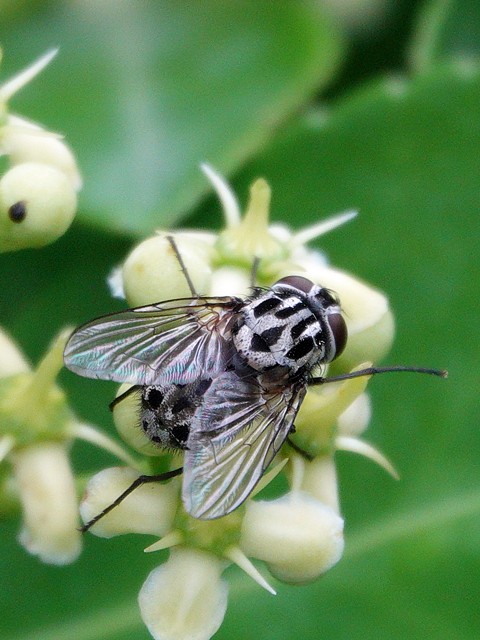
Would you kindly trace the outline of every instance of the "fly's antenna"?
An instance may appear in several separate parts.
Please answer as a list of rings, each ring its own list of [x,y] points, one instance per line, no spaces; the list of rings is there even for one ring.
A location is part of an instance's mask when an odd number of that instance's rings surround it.
[[[185,278],[191,293],[192,297],[197,298],[200,296],[196,291],[180,253],[174,238],[172,235],[167,235],[166,238],[170,244],[173,250],[179,264],[181,270]]]
[[[155,482],[161,482],[166,481],[176,476],[180,475],[183,471],[183,467],[160,474],[154,475],[141,475],[117,498],[101,512],[81,527],[80,530],[83,534],[87,531],[102,518],[110,512],[116,507],[129,495],[136,489],[144,484]]]
[[[328,377],[314,377],[309,382],[310,385],[317,385],[341,381],[364,376],[369,376],[383,373],[410,372],[432,375],[444,378],[448,378],[448,371],[435,369],[417,367],[401,366],[387,366],[385,367],[370,367],[360,370]]]

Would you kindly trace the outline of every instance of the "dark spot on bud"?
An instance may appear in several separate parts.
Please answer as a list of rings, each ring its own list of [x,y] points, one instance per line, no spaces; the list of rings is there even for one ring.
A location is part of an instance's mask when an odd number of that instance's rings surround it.
[[[12,222],[18,223],[22,222],[25,218],[27,214],[27,209],[25,201],[18,201],[9,207],[8,212],[9,217]]]

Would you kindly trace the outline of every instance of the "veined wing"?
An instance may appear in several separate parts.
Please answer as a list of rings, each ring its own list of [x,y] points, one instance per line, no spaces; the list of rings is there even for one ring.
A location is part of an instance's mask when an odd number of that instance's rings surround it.
[[[297,383],[274,393],[263,390],[256,378],[241,379],[235,372],[228,372],[216,378],[205,395],[203,404],[197,411],[191,426],[184,463],[183,498],[185,508],[192,516],[203,519],[212,519],[228,514],[241,504],[250,494],[287,437],[306,391],[304,383]]]
[[[223,337],[240,300],[230,297],[173,300],[136,308],[101,317],[83,325],[75,330],[67,343],[64,353],[65,366],[82,376],[143,385],[171,383],[186,384],[202,377],[218,375],[224,368],[229,355],[228,341]]]

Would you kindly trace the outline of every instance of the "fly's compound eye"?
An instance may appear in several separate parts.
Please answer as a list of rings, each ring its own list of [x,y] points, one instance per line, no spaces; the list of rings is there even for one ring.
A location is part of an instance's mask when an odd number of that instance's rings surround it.
[[[346,324],[344,319],[340,313],[327,314],[327,320],[332,332],[335,351],[333,359],[338,357],[344,350],[347,342],[348,333]]]
[[[314,285],[310,280],[301,276],[287,276],[277,281],[274,286],[281,285],[288,286],[301,291],[308,295]]]

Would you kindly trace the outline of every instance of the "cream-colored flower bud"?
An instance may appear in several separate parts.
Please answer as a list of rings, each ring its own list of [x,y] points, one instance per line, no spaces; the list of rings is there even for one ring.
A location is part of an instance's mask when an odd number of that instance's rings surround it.
[[[18,348],[8,335],[0,328],[0,378],[14,375],[30,371],[30,367],[20,350]]]
[[[115,426],[119,434],[125,442],[137,451],[145,455],[152,456],[158,456],[166,452],[150,440],[140,425],[141,395],[141,391],[137,388],[136,390],[126,394],[124,398],[114,405],[113,410],[113,418]],[[122,384],[117,391],[117,398],[128,391],[132,385],[128,384]]]
[[[173,549],[168,561],[151,572],[139,593],[139,603],[142,619],[155,640],[207,640],[213,636],[222,623],[227,606],[228,586],[220,577],[225,564],[215,556],[207,552],[184,548]]]
[[[17,116],[8,116],[6,127],[0,130],[0,145],[3,152],[7,155],[12,166],[28,162],[34,162],[44,164],[56,168],[66,175],[75,190],[79,191],[82,186],[82,179],[73,153],[66,143],[59,135],[52,133]]]
[[[338,492],[338,485],[336,468],[333,454],[315,457],[312,461],[304,461],[303,470],[303,476],[301,480],[301,489],[324,504],[329,507],[338,514],[340,512]]]
[[[73,562],[78,556],[81,550],[81,535],[79,531],[77,499],[74,480],[71,470],[65,444],[61,443],[47,442],[40,444],[32,445],[16,451],[11,457],[15,470],[15,476],[23,508],[23,527],[18,540],[28,551],[47,563],[61,565]]]
[[[347,379],[343,381],[310,387],[297,415],[295,421],[296,432],[292,437],[295,444],[310,455],[315,456],[332,450],[337,421],[339,417],[359,395],[363,393],[369,379],[368,375]],[[365,363],[357,368],[361,369],[371,364]]]
[[[343,531],[343,520],[334,510],[301,491],[295,491],[272,501],[248,501],[243,523],[240,546],[247,555],[265,561],[272,575],[285,582],[299,584],[314,580],[338,562],[342,555],[344,546]]]
[[[368,360],[375,363],[381,360],[389,350],[392,344],[394,336],[394,319],[386,297],[383,293],[348,274],[342,271],[327,267],[316,274],[317,282],[338,294],[348,330],[348,338],[346,348],[339,358],[333,363],[333,367],[342,370],[348,370],[362,362]]]
[[[390,349],[394,336],[394,319],[386,296],[380,291],[347,273],[324,265],[324,258],[314,251],[301,255],[297,253],[294,261],[298,266],[292,270],[284,265],[279,277],[289,275],[287,271],[308,277],[314,282],[333,291],[339,297],[344,317],[348,330],[348,338],[345,350],[332,364],[333,369],[342,371],[349,370],[361,362],[368,360],[375,363],[382,359]]]
[[[341,435],[351,435],[358,436],[362,434],[368,426],[371,416],[371,404],[369,395],[366,393],[361,393],[338,418],[337,422],[338,432]]]
[[[246,296],[251,288],[251,274],[245,268],[228,266],[215,269],[212,275],[211,284],[208,294],[212,296],[237,296],[242,297]]]
[[[8,251],[31,247],[41,247],[54,241],[68,229],[75,215],[77,203],[75,191],[69,179],[58,169],[39,163],[29,162],[12,167],[0,180],[0,251]]]
[[[129,304],[133,307],[176,298],[188,297],[192,295],[188,283],[173,249],[166,236],[170,235],[174,237],[176,245],[197,293],[204,294],[210,290],[212,248],[214,235],[200,232],[185,233],[169,234],[162,233],[148,239],[136,246],[125,261],[122,272],[125,295]]]
[[[162,536],[170,530],[178,504],[179,488],[178,479],[175,478],[165,483],[153,482],[142,485],[136,489],[109,513],[100,519],[90,530],[97,536],[107,538],[127,533],[144,533]],[[80,512],[84,523],[88,522],[101,512],[115,500],[139,477],[139,473],[127,467],[114,467],[102,470],[91,478],[87,485],[84,497],[80,506]]]

